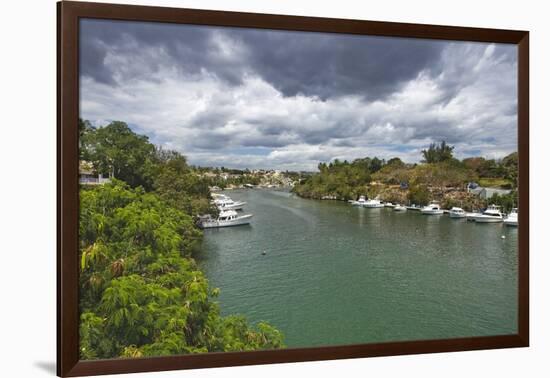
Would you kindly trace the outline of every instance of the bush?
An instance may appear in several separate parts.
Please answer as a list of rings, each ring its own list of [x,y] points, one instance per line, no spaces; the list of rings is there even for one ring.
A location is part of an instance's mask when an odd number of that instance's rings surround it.
[[[430,202],[431,198],[431,194],[425,186],[419,185],[421,186],[414,186],[409,189],[409,192],[407,197],[411,204],[422,205],[426,205]]]

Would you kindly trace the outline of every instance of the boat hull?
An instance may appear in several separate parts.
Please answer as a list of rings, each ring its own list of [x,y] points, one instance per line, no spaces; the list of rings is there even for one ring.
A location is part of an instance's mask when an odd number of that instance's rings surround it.
[[[517,227],[518,225],[518,221],[516,220],[504,220],[503,223],[507,226],[513,227]]]
[[[475,220],[476,223],[499,223],[503,222],[503,219],[499,217],[494,217],[481,215],[476,217]]]
[[[454,213],[449,213],[450,218],[460,219],[462,218],[466,218],[466,214]]]
[[[421,210],[421,213],[425,215],[441,215],[445,212],[442,210]]]
[[[250,223],[250,218],[252,218],[252,215],[246,215],[236,219],[224,221],[220,221],[216,220],[201,222],[200,227],[204,229],[215,228],[229,227],[246,225]]]
[[[242,210],[246,202],[234,202],[234,203],[222,205],[218,204],[216,204],[218,208],[220,211],[237,210]]]

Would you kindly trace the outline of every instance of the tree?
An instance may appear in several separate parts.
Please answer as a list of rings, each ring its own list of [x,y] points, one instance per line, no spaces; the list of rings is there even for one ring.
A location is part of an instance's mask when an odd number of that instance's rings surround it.
[[[137,135],[123,122],[115,121],[103,127],[94,128],[83,120],[81,130],[81,158],[91,161],[98,173],[119,179],[127,183],[132,187],[142,186],[147,189],[151,189],[153,182],[155,149],[146,136]]]
[[[447,145],[445,141],[442,141],[439,145],[435,143],[430,144],[429,148],[426,150],[422,150],[422,154],[424,159],[424,162],[429,163],[433,163],[442,162],[453,158],[453,154],[454,146]]]
[[[511,211],[512,208],[518,207],[518,194],[516,190],[512,192],[504,195],[499,195],[495,193],[491,198],[487,200],[487,205],[493,204],[501,207],[503,211],[507,213]]]
[[[398,167],[402,167],[406,164],[398,157],[394,157],[394,158],[389,159],[386,164],[386,166]]]
[[[369,169],[371,173],[374,173],[378,171],[383,167],[384,161],[379,159],[376,157],[374,157],[370,162]]]
[[[505,170],[504,177],[512,182],[513,187],[517,187],[518,171],[518,154],[519,153],[515,152],[510,154],[503,158],[501,163]]]
[[[158,149],[156,153],[156,158],[158,166],[153,186],[156,193],[165,201],[172,206],[190,215],[207,214],[205,213],[216,214],[216,208],[210,204],[210,196],[209,183],[188,166],[186,158],[178,152]]]

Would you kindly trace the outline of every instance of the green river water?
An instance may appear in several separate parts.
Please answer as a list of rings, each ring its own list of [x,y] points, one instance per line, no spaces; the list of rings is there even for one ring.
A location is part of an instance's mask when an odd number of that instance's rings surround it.
[[[514,334],[517,330],[517,229],[498,224],[477,224],[442,216],[428,216],[415,212],[397,213],[388,208],[376,209],[356,208],[345,202],[306,200],[284,191],[244,190],[227,192],[233,200],[247,201],[244,212],[254,214],[251,225],[245,226],[206,230],[202,249],[197,259],[213,287],[221,288],[219,299],[223,315],[242,314],[251,322],[266,321],[283,332],[287,347],[304,347],[394,341]]]

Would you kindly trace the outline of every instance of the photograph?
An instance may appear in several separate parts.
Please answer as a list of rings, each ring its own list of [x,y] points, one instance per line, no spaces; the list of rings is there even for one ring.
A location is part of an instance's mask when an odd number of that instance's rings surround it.
[[[78,26],[78,359],[93,360],[170,356],[219,352],[240,352],[498,336],[519,334],[518,214],[523,210],[518,193],[518,44],[503,43],[123,20],[81,17]]]

